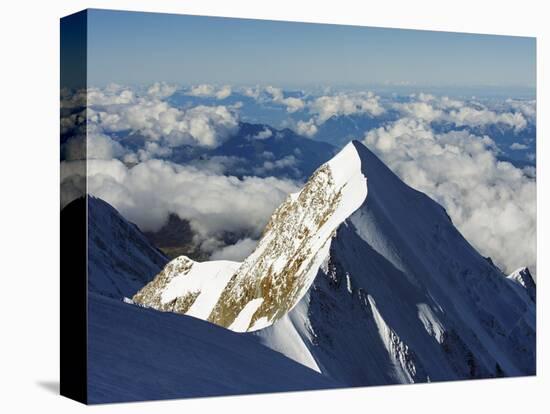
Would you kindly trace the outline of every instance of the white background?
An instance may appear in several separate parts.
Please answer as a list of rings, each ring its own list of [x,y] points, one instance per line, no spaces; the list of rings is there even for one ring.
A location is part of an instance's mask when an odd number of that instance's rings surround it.
[[[136,0],[33,2],[22,1],[2,2],[1,18],[0,79],[0,243],[0,411],[5,413],[20,412],[80,412],[84,406],[57,395],[59,330],[58,322],[59,284],[59,202],[58,175],[59,17],[88,7],[350,24],[391,27],[537,36],[538,84],[538,225],[538,376],[533,378],[473,381],[424,385],[395,386],[328,391],[95,406],[87,409],[96,412],[240,412],[293,413],[299,410],[311,412],[416,412],[459,413],[470,412],[527,413],[548,412],[550,388],[548,358],[544,352],[548,337],[546,303],[550,299],[545,281],[548,270],[548,187],[548,148],[544,141],[549,122],[548,109],[549,92],[548,68],[543,65],[549,60],[550,27],[544,1],[406,1],[379,0],[375,2],[339,0],[328,3],[297,1],[212,1]]]

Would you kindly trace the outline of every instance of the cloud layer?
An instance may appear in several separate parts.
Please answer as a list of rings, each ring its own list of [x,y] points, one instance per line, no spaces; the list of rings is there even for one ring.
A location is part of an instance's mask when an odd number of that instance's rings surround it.
[[[322,96],[315,99],[309,106],[311,113],[316,114],[316,123],[321,124],[325,122],[333,116],[360,114],[366,114],[372,116],[380,116],[385,110],[380,103],[380,98],[371,92],[366,93],[345,93],[329,96]]]
[[[76,156],[82,152],[84,131],[75,131],[80,125],[86,125],[88,138],[88,157],[103,159],[126,157],[128,161],[135,162],[170,154],[172,148],[185,145],[207,148],[216,148],[224,142],[238,129],[239,117],[236,107],[220,105],[210,106],[200,105],[185,109],[174,106],[165,100],[177,90],[176,86],[163,83],[156,83],[147,88],[135,90],[114,84],[102,89],[92,87],[87,89],[87,95],[83,90],[72,94],[65,92],[62,96],[62,106],[67,112],[61,121],[61,131],[65,134],[74,131],[72,139],[64,145],[63,152],[66,159],[80,159]],[[121,143],[115,137],[127,134],[140,136],[144,141],[139,149],[132,151],[121,147]],[[230,89],[214,92],[219,95],[231,94]],[[84,105],[88,106],[86,112],[80,109]],[[83,121],[86,116],[87,126]]]
[[[297,190],[296,185],[291,181],[274,178],[246,177],[241,180],[235,177],[219,175],[211,171],[198,169],[192,166],[184,166],[161,160],[148,160],[130,168],[120,161],[113,160],[89,160],[88,165],[88,188],[90,193],[109,202],[126,218],[136,223],[144,231],[156,231],[167,221],[169,213],[176,213],[180,218],[189,220],[197,238],[196,242],[206,251],[212,252],[225,246],[224,238],[227,233],[242,234],[246,238],[257,239],[275,208],[280,204],[289,193]],[[72,170],[70,165],[81,161],[66,162],[65,171],[74,171],[65,182],[65,186],[70,186],[82,170],[73,165]]]
[[[217,87],[213,85],[205,84],[201,84],[192,87],[187,91],[187,95],[199,97],[214,98],[221,100],[225,99],[232,94],[232,89],[230,85],[225,85],[221,87]]]
[[[140,98],[130,104],[103,106],[88,109],[88,117],[90,124],[105,133],[113,133],[128,131],[139,133],[147,139],[169,147],[174,147],[186,144],[211,148],[215,148],[225,141],[238,127],[238,115],[226,106],[197,106],[187,110],[176,108],[162,100]]]
[[[245,238],[240,240],[235,244],[224,247],[215,252],[211,256],[211,260],[225,260],[242,261],[251,254],[257,245],[258,241],[249,238]]]
[[[489,256],[507,272],[524,265],[536,268],[536,191],[534,167],[519,169],[496,158],[505,151],[535,158],[531,143],[536,117],[536,102],[532,100],[461,100],[421,93],[402,97],[381,97],[369,92],[341,92],[310,95],[300,92],[289,94],[274,86],[241,88],[227,86],[199,85],[183,90],[188,96],[210,98],[209,105],[175,107],[168,98],[178,90],[175,85],[156,83],[146,88],[135,89],[114,85],[71,94],[62,91],[62,108],[66,115],[62,122],[62,132],[77,131],[63,146],[62,157],[67,161],[84,159],[85,144],[90,161],[89,184],[93,193],[111,203],[125,215],[146,230],[159,228],[171,212],[189,220],[197,235],[197,243],[218,258],[238,258],[251,247],[271,213],[289,192],[297,190],[294,182],[272,178],[246,177],[241,180],[226,174],[243,159],[222,155],[189,161],[185,166],[158,159],[168,157],[181,145],[211,149],[218,147],[238,129],[241,105],[217,105],[236,92],[263,105],[278,108],[298,134],[314,138],[325,122],[332,117],[353,115],[379,119],[378,127],[365,133],[353,132],[408,184],[430,195],[445,207],[453,221],[465,236],[482,254]],[[271,152],[264,152],[258,165],[248,173],[265,176],[295,168],[298,160],[291,154],[277,160]],[[64,167],[66,195],[77,194],[83,179],[70,161]],[[493,129],[510,131],[511,140],[498,146],[487,134]],[[265,128],[248,138],[258,144],[276,134],[271,128]],[[125,134],[135,135],[142,139],[137,146],[128,146],[119,138]],[[87,99],[88,131],[75,128],[84,125],[82,108]],[[241,238],[232,248],[225,245],[237,239],[226,237],[229,232]]]
[[[440,98],[429,94],[411,95],[408,102],[393,103],[391,106],[405,117],[410,117],[432,123],[451,123],[458,127],[466,126],[471,127],[485,127],[491,125],[501,125],[512,129],[517,132],[525,128],[532,114],[533,109],[530,102],[507,101],[508,107],[501,107],[499,111],[493,110],[478,102],[467,102],[445,97]]]
[[[495,155],[495,143],[487,136],[481,137],[473,135],[466,131],[454,131],[436,134],[423,118],[406,117],[380,128],[367,132],[363,142],[372,150],[409,185],[431,196],[445,207],[454,223],[468,240],[484,255],[489,256],[508,273],[525,264],[536,270],[536,182],[510,163],[498,161]]]

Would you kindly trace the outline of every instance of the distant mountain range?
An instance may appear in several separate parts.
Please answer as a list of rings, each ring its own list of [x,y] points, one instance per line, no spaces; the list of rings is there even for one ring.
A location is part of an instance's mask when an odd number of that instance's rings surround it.
[[[160,157],[174,163],[215,168],[225,174],[239,177],[250,176],[287,178],[295,180],[306,180],[319,165],[329,160],[337,151],[335,146],[328,143],[306,138],[297,134],[290,129],[277,129],[264,124],[252,124],[240,121],[238,130],[219,146],[215,148],[209,148],[192,145],[182,145],[172,148],[171,154]],[[123,134],[117,139],[129,149],[136,150],[143,147],[145,138],[138,133],[128,135]]]

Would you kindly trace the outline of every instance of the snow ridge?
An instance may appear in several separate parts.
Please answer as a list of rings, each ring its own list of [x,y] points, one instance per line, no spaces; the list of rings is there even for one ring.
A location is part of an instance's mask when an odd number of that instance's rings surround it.
[[[367,195],[366,179],[361,170],[361,161],[353,145],[349,144],[331,160],[320,167],[311,177],[301,191],[290,195],[273,214],[256,249],[243,263],[227,262],[223,263],[215,262],[196,263],[185,257],[175,259],[149,284],[132,298],[136,303],[166,311],[171,311],[199,317],[236,331],[251,331],[264,328],[285,315],[300,301],[311,285],[321,264],[327,257],[333,235],[340,224],[362,205]]]

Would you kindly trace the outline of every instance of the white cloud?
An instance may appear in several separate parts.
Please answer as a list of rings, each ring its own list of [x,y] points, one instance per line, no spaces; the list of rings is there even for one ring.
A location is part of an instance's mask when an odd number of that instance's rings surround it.
[[[128,152],[122,145],[107,135],[99,133],[88,132],[87,136],[83,135],[72,137],[62,146],[63,159],[68,160],[99,159],[105,159],[120,158],[125,156]]]
[[[384,127],[372,130],[365,135],[364,143],[372,150],[409,185],[429,195],[444,206],[455,224],[462,233],[482,254],[490,257],[507,272],[524,265],[536,270],[536,182],[510,163],[498,161],[495,156],[495,144],[490,138],[474,136],[465,131],[453,131],[436,135],[426,121],[409,118],[403,118]]]
[[[258,240],[254,240],[249,238],[245,238],[240,240],[233,245],[226,246],[216,251],[210,256],[210,260],[226,260],[241,261],[250,255],[257,246]]]
[[[536,122],[536,100],[523,100],[507,99],[505,103],[509,108],[513,110],[518,111],[530,122]]]
[[[298,121],[295,130],[299,135],[302,135],[310,138],[312,137],[317,133],[318,129],[316,125],[315,124],[315,120],[313,119],[308,120],[310,121]]]
[[[365,114],[373,117],[382,115],[385,111],[384,107],[380,103],[380,98],[371,92],[364,93],[341,93],[334,95],[325,95],[317,98],[307,103],[307,107],[313,116],[307,121],[299,120],[293,128],[297,134],[312,138],[318,131],[318,127],[334,116],[338,116],[358,114]]]
[[[137,159],[140,161],[145,161],[156,158],[161,157],[169,157],[172,153],[172,149],[169,147],[162,146],[157,142],[152,141],[148,141],[144,143],[144,147],[139,149],[137,152]],[[127,162],[132,158],[126,157],[125,161]]]
[[[511,151],[512,150],[524,150],[528,148],[528,146],[527,145],[515,142],[510,146]]]
[[[171,85],[164,82],[156,82],[148,88],[147,93],[150,96],[160,99],[166,98],[174,94],[177,89],[177,85]]]
[[[266,92],[272,95],[272,99],[276,102],[281,101],[284,99],[284,95],[282,89],[271,86],[264,87]]]
[[[193,96],[197,96],[210,97],[214,96],[215,92],[215,88],[213,85],[205,84],[200,84],[202,85],[198,85],[191,87],[187,94]]]
[[[216,92],[216,98],[220,100],[224,99],[230,96],[232,92],[232,88],[230,86],[226,85]]]
[[[420,92],[418,95],[418,100],[423,102],[427,102],[435,100],[436,98],[434,95],[426,93]],[[414,98],[416,95],[413,94],[412,97]]]
[[[254,87],[245,87],[241,89],[242,94],[248,97],[255,98],[253,99],[258,99],[261,93],[261,88],[258,86]]]
[[[191,87],[192,88],[186,93],[191,96],[204,97],[214,97],[219,100],[222,100],[228,97],[232,94],[232,90],[231,86],[227,85],[220,87],[208,84],[202,84]]]
[[[294,112],[301,110],[305,107],[305,103],[300,99],[295,97],[288,97],[283,100],[284,106],[285,104],[287,108],[287,112],[293,113]]]
[[[304,101],[302,99],[294,97],[289,97],[285,98],[283,92],[280,88],[276,88],[272,86],[268,86],[264,89],[267,93],[271,94],[273,102],[286,106],[287,112],[292,113],[304,109],[305,105]]]
[[[129,104],[135,101],[136,96],[133,90],[115,84],[111,84],[103,89],[92,87],[88,88],[87,93],[87,105],[91,106],[118,105]]]
[[[395,105],[404,116],[408,116],[413,117],[417,119],[424,120],[428,122],[432,122],[443,118],[444,112],[440,109],[435,108],[430,104],[424,101],[419,102],[409,102]]]
[[[170,213],[174,213],[183,219],[187,219],[196,233],[199,243],[204,243],[203,248],[216,249],[223,245],[224,233],[230,232],[252,238],[258,238],[272,213],[290,192],[296,191],[297,187],[292,181],[273,178],[246,177],[241,180],[233,176],[218,175],[214,172],[190,166],[183,166],[160,160],[150,160],[142,162],[130,168],[117,160],[90,160],[88,164],[88,188],[90,193],[105,200],[111,204],[125,217],[147,231],[159,229],[166,221]],[[71,189],[84,170],[75,167],[79,161],[64,162],[66,173],[62,181],[63,189]]]
[[[444,97],[438,98],[432,95],[427,95],[421,94],[411,96],[412,101],[401,103],[393,103],[393,108],[399,111],[403,116],[412,117],[429,122],[452,123],[457,126],[484,127],[493,124],[501,124],[520,131],[527,126],[527,119],[519,109],[511,112],[506,110],[497,111],[491,110],[478,103],[472,103],[464,102]],[[528,112],[527,106],[524,111]],[[520,108],[519,103],[516,107]]]
[[[263,130],[259,132],[255,135],[250,138],[258,140],[263,140],[269,138],[273,135],[273,132],[268,128],[264,128]]]
[[[370,92],[366,93],[348,94],[341,94],[329,96],[322,96],[314,100],[310,105],[310,111],[317,115],[316,124],[320,125],[333,116],[342,115],[350,115],[359,113],[366,114],[373,116],[379,116],[385,111],[379,101],[379,97]]]
[[[485,126],[491,124],[504,124],[518,131],[523,129],[527,126],[527,122],[524,117],[520,112],[510,112],[498,113],[485,109],[478,109],[470,107],[464,107],[457,110],[451,110],[447,116],[447,120],[454,122],[457,126],[461,126],[465,125],[470,126]]]
[[[176,134],[169,133],[166,137],[167,142],[172,146],[176,146],[189,142],[189,134],[194,144],[211,148],[215,148],[225,141],[238,127],[238,119],[235,113],[223,106],[210,107],[204,106],[198,106],[186,111],[180,121],[176,120],[179,129]],[[167,124],[166,128],[171,128]]]
[[[157,82],[146,89],[141,95],[129,88],[113,84],[102,89],[93,87],[75,92],[62,90],[62,108],[67,109],[79,108],[87,103],[88,109],[66,114],[61,120],[61,132],[84,135],[84,125],[88,128],[88,158],[108,159],[114,157],[133,162],[159,156],[169,155],[171,148],[183,145],[189,145],[210,148],[216,148],[228,139],[238,128],[238,105],[230,106],[198,106],[185,110],[172,106],[163,99],[173,94],[177,87],[163,82]],[[145,145],[134,153],[125,149],[110,136],[114,134],[127,131],[139,134],[146,139]],[[84,152],[84,138],[73,138],[62,147],[65,160],[78,159]],[[215,92],[221,97],[231,93],[231,87],[224,87]]]
[[[134,103],[127,105],[116,105],[104,107],[97,109],[90,108],[87,115],[90,123],[107,133],[119,132],[128,130],[138,132],[148,139],[155,141],[163,140],[170,148],[185,144],[213,148],[221,145],[238,127],[238,116],[234,111],[225,106],[199,106],[184,110],[170,106],[167,102],[156,99],[150,99],[140,98]]]

